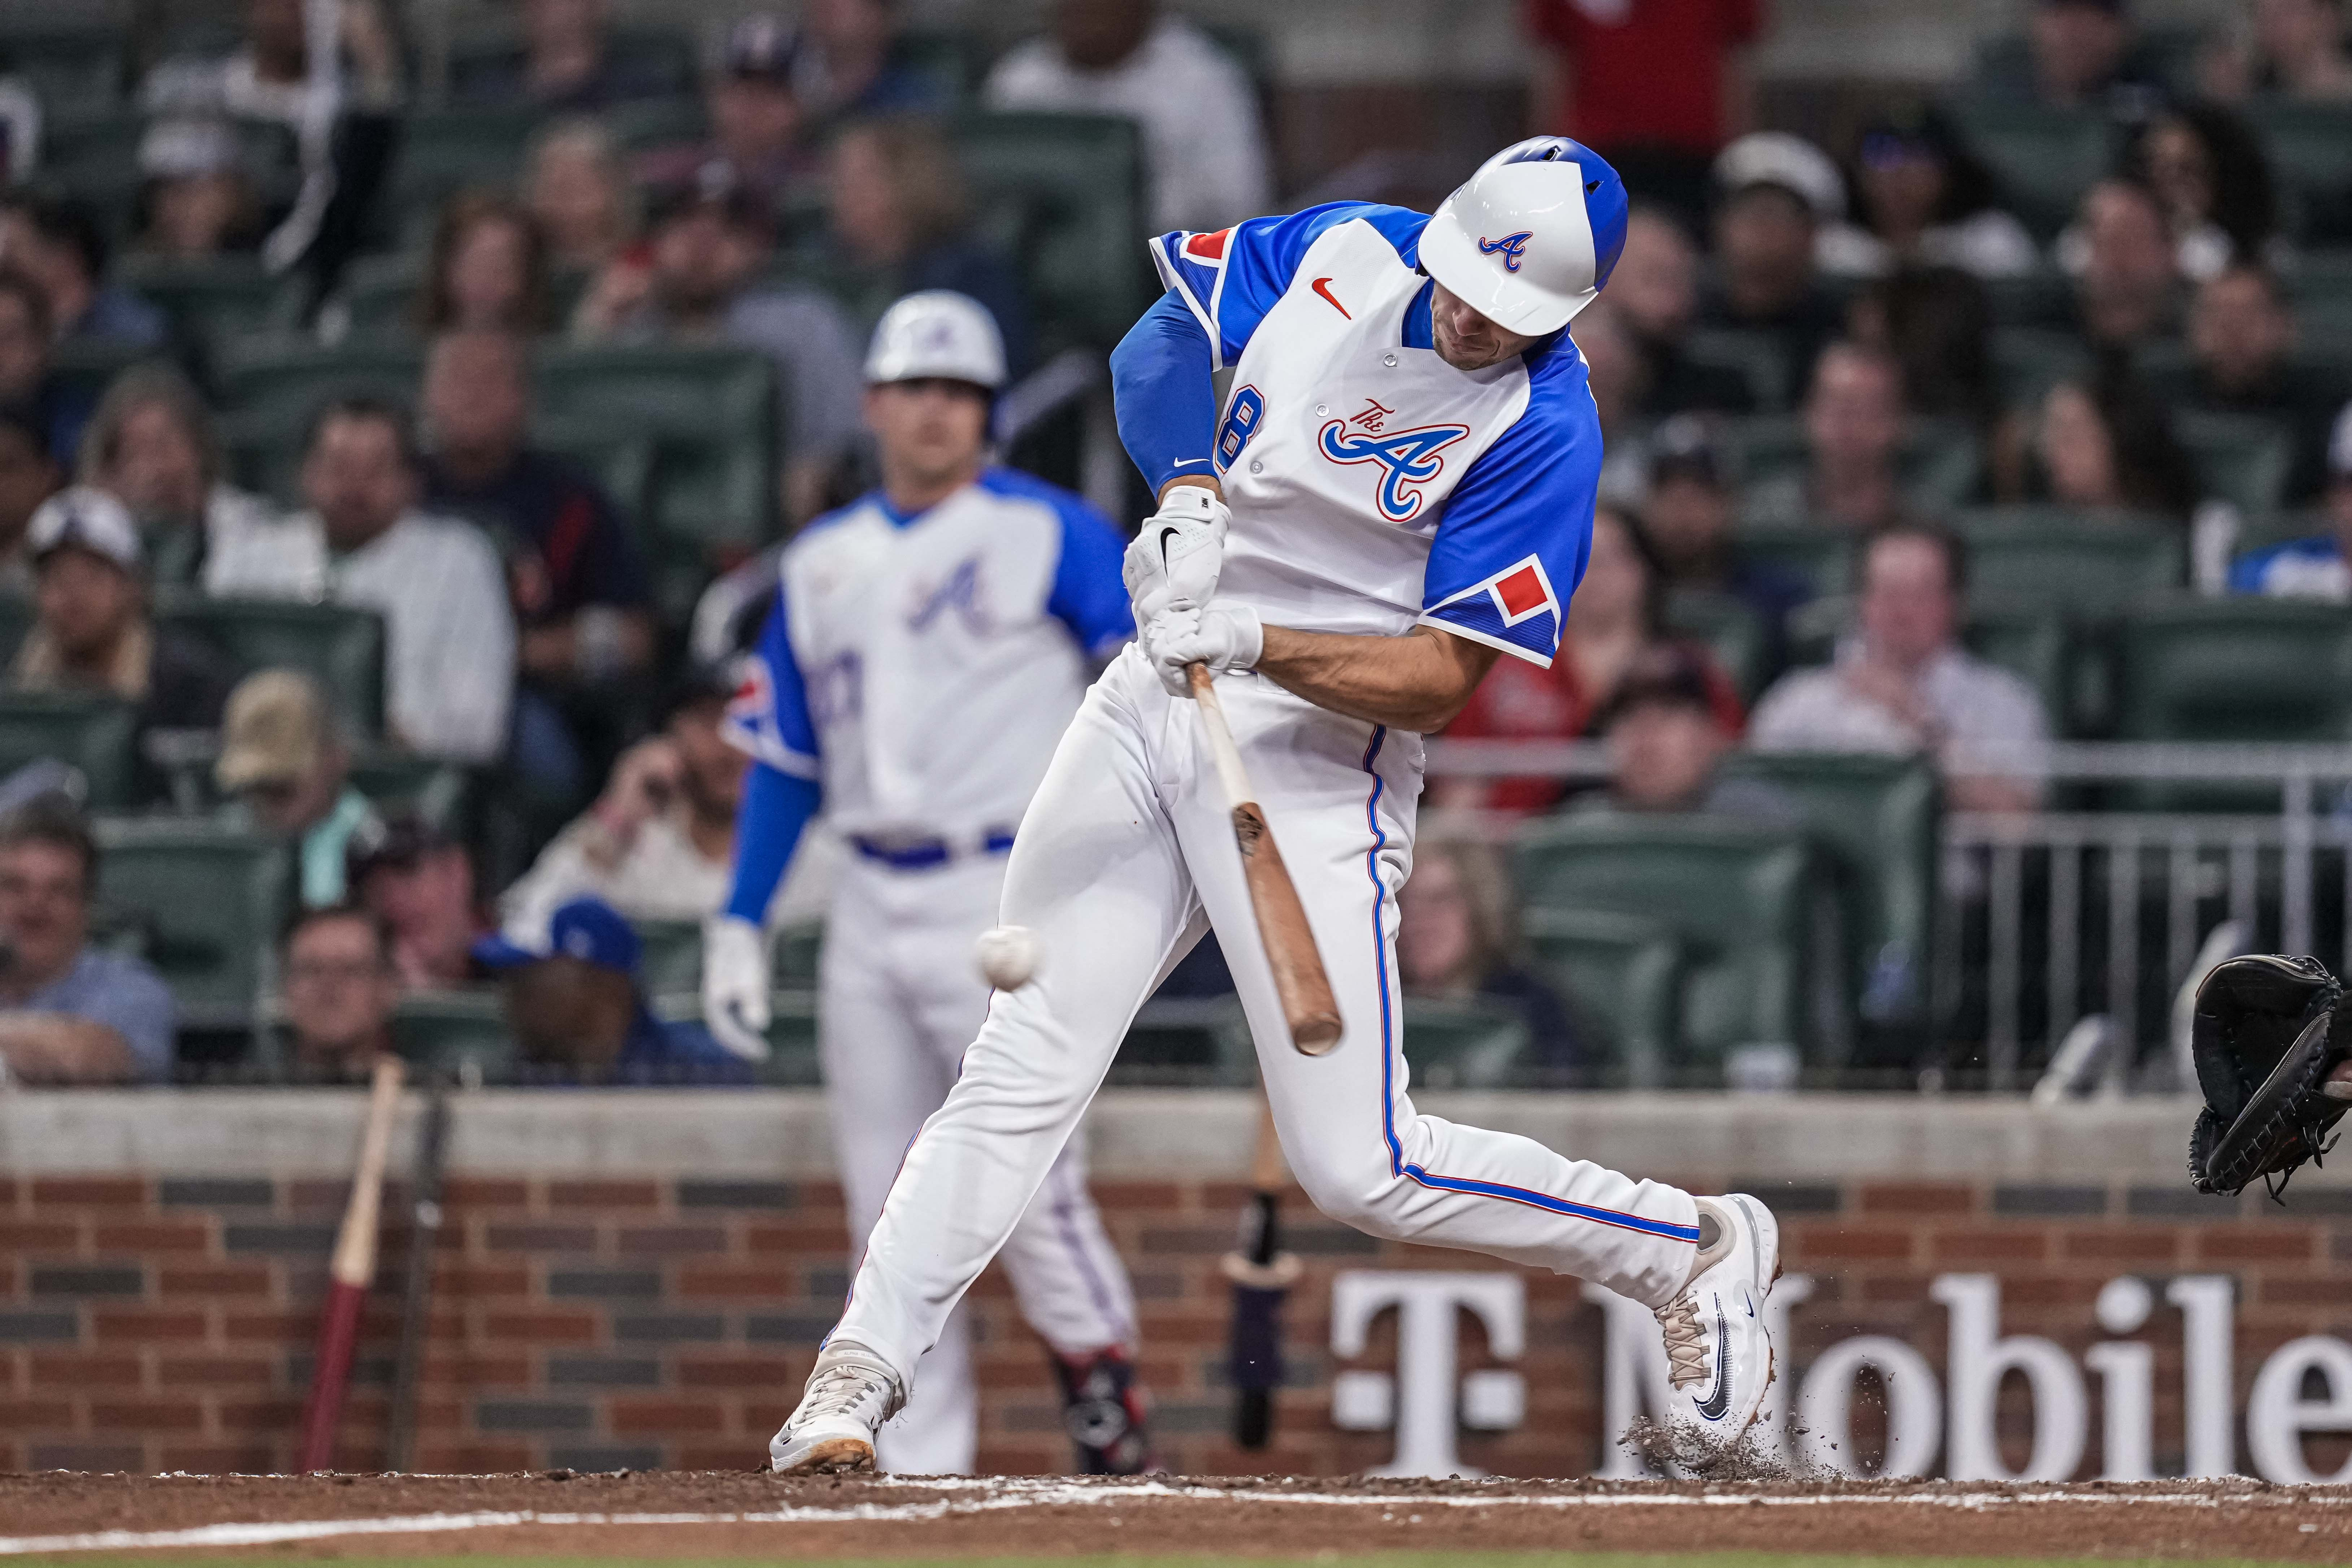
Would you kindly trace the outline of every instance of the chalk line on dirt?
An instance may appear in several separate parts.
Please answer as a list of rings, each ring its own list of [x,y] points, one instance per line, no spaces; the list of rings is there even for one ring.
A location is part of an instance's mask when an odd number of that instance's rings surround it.
[[[1098,1486],[1017,1479],[925,1478],[887,1480],[894,1487],[982,1495],[919,1502],[792,1506],[764,1510],[702,1512],[560,1512],[530,1510],[436,1513],[329,1520],[239,1522],[155,1531],[116,1530],[44,1536],[0,1537],[0,1554],[269,1545],[349,1536],[458,1531],[530,1526],[616,1526],[912,1522],[1003,1510],[1155,1500],[1203,1500],[1412,1510],[1442,1509],[1748,1506],[1930,1506],[1978,1511],[2041,1504],[2151,1503],[2205,1508],[2223,1505],[2347,1508],[2352,1497],[2281,1491],[2236,1493],[2114,1491],[2065,1489],[2015,1493],[1921,1490],[1862,1493],[1601,1493],[1459,1495],[1434,1493],[1297,1492],[1174,1485],[1156,1480]]]

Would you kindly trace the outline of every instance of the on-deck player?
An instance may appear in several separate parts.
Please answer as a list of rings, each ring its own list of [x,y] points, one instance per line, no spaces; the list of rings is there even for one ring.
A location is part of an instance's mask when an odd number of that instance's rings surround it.
[[[877,441],[883,487],[808,526],[781,557],[780,594],[728,716],[728,734],[754,757],[741,807],[731,898],[705,934],[705,1003],[709,1027],[741,1054],[764,1056],[771,973],[760,921],[806,822],[821,805],[850,850],[837,876],[821,966],[820,1047],[854,1244],[864,1244],[908,1142],[946,1094],[990,996],[974,962],[974,938],[996,922],[1005,850],[1097,665],[1129,641],[1133,623],[1118,575],[1121,538],[1077,496],[989,462],[988,421],[1005,363],[997,327],[983,307],[960,293],[927,290],[898,301],[878,323],[866,365],[866,417]],[[1003,1241],[1003,1258],[1025,1318],[1052,1349],[1081,1470],[1134,1474],[1147,1459],[1142,1398],[1128,1352],[1136,1336],[1130,1284],[1087,1190],[1083,1147],[1056,1141]],[[881,1436],[882,1460],[902,1473],[961,1473],[973,1467],[977,1410],[967,1330],[949,1301],[926,1339],[921,1395]]]
[[[1032,985],[995,996],[958,1082],[907,1155],[837,1326],[771,1454],[779,1472],[864,1468],[876,1426],[896,1409],[947,1314],[1013,1227],[1097,1088],[1133,1013],[1171,965],[1213,923],[1252,1024],[1272,1109],[1292,1170],[1321,1210],[1382,1237],[1473,1250],[1591,1279],[1654,1308],[1664,1336],[1684,1461],[1703,1468],[1732,1447],[1758,1414],[1774,1370],[1762,1307],[1779,1266],[1776,1223],[1753,1197],[1705,1198],[1564,1157],[1534,1142],[1422,1116],[1409,1100],[1396,1024],[1395,897],[1408,874],[1424,732],[1443,727],[1501,654],[1548,665],[1586,554],[1602,450],[1584,365],[1563,329],[1605,282],[1623,238],[1627,196],[1614,171],[1576,142],[1540,137],[1501,153],[1430,216],[1347,203],[1152,242],[1166,292],[1113,356],[1120,434],[1160,500],[1127,559],[1141,637],[1091,689],[1024,821],[1007,871],[1003,919],[1037,933],[1045,965]],[[1188,661],[1207,663],[1332,980],[1346,1031],[1328,1056],[1290,1050],[1222,795],[1183,679]],[[1228,365],[1234,379],[1220,416],[1210,378]]]

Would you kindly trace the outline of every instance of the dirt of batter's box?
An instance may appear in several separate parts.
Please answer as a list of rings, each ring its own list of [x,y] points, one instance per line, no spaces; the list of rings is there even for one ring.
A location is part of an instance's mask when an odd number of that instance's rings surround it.
[[[1125,1551],[1307,1558],[1369,1550],[1748,1551],[1880,1554],[2352,1560],[2352,1488],[2281,1488],[2241,1480],[2040,1487],[1907,1481],[1746,1483],[1164,1478],[1156,1483],[1034,1478],[941,1484],[887,1478],[779,1479],[754,1472],[542,1473],[469,1477],[144,1477],[58,1473],[0,1476],[0,1537],[184,1530],[192,1526],[528,1512],[572,1520],[329,1537],[272,1545],[272,1555],[324,1557],[478,1553],[678,1558],[707,1556],[1042,1555]],[[783,1521],[722,1517],[785,1512]]]

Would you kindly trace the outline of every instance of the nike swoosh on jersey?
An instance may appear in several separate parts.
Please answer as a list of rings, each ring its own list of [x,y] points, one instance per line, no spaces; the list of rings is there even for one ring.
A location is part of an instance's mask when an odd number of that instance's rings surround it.
[[[1719,1296],[1717,1300],[1717,1368],[1714,1386],[1706,1398],[1696,1405],[1697,1413],[1707,1421],[1720,1420],[1727,1414],[1731,1398],[1731,1370],[1729,1366],[1728,1327]]]
[[[1328,289],[1327,286],[1333,279],[1328,276],[1311,279],[1310,288],[1337,310],[1346,319],[1352,321],[1352,317],[1346,308]]]

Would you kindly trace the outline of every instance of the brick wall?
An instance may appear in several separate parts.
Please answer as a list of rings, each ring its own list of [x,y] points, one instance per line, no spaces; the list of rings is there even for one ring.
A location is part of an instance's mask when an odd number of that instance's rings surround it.
[[[438,1259],[417,1468],[751,1467],[787,1410],[846,1283],[840,1195],[826,1183],[453,1176]],[[288,1462],[342,1184],[332,1180],[58,1174],[0,1178],[0,1468],[271,1469]],[[1757,1183],[1783,1215],[1790,1267],[1817,1276],[1813,1300],[1795,1310],[1796,1361],[1858,1330],[1907,1338],[1941,1366],[1946,1316],[1927,1292],[1935,1273],[1969,1269],[2001,1277],[2005,1331],[2049,1334],[2077,1352],[2096,1339],[2091,1300],[2117,1274],[2225,1273],[2236,1277],[2239,1395],[2264,1353],[2299,1333],[2352,1334],[2352,1191],[2312,1187],[2285,1210],[2254,1200],[2208,1202],[2170,1185]],[[1292,1242],[1310,1265],[1290,1314],[1294,1382],[1272,1454],[1244,1457],[1225,1442],[1221,1373],[1226,1290],[1215,1269],[1243,1194],[1235,1184],[1104,1180],[1097,1188],[1134,1270],[1163,1451],[1178,1471],[1350,1471],[1386,1458],[1388,1436],[1336,1432],[1327,1420],[1328,1278],[1344,1267],[1478,1267],[1464,1255],[1382,1246],[1307,1214],[1294,1194]],[[1586,1473],[1600,1461],[1600,1316],[1570,1279],[1529,1276],[1528,1417],[1516,1432],[1464,1437],[1465,1460],[1503,1473]],[[1043,1471],[1066,1463],[1048,1372],[996,1272],[976,1290],[987,1468]],[[347,1468],[377,1463],[405,1253],[396,1203],[339,1452]],[[2157,1349],[2158,1468],[2180,1449],[2179,1315],[2166,1309],[2145,1332]],[[1391,1366],[1392,1327],[1381,1324],[1360,1366]],[[1463,1337],[1465,1369],[1486,1354],[1474,1326]]]

